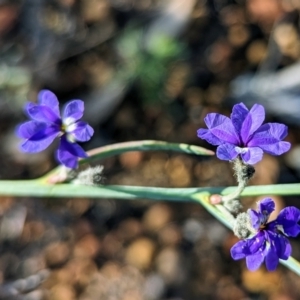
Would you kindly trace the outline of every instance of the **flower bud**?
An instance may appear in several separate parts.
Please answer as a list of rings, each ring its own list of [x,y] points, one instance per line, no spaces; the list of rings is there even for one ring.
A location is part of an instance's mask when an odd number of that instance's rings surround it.
[[[74,178],[71,182],[74,184],[81,185],[89,185],[91,186],[96,185],[100,185],[103,181],[103,177],[102,173],[104,168],[103,166],[96,166],[94,167],[90,167],[87,169],[83,171],[79,172],[75,179]]]
[[[242,206],[239,200],[237,199],[230,199],[228,200],[224,202],[223,201],[223,206],[232,213],[237,213],[242,207]]]
[[[250,217],[248,213],[244,212],[242,213],[241,213],[236,217],[235,222],[233,226],[233,231],[235,235],[241,239],[244,239],[248,237],[252,234],[253,229],[251,223]]]

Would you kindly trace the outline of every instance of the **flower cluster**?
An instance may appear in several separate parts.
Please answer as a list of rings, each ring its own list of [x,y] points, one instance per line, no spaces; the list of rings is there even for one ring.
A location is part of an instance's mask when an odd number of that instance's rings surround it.
[[[38,104],[28,103],[24,109],[31,120],[20,125],[17,130],[17,135],[21,138],[25,139],[21,145],[21,150],[25,152],[34,153],[39,152],[47,148],[56,138],[60,138],[60,143],[56,155],[59,162],[70,168],[76,168],[78,164],[78,157],[88,157],[85,152],[76,142],[84,142],[90,140],[90,139],[94,132],[93,128],[85,122],[79,120],[82,118],[84,110],[84,104],[82,100],[73,100],[67,103],[61,117],[59,109],[59,103],[57,97],[50,90],[42,90],[38,95]]]
[[[277,123],[269,123],[262,125],[265,117],[264,108],[256,103],[249,111],[244,104],[240,103],[233,107],[231,118],[215,113],[208,114],[205,119],[208,129],[198,129],[198,136],[212,144],[217,146],[217,157],[223,160],[233,160],[239,156],[247,166],[254,164],[261,160],[264,152],[279,156],[290,149],[290,143],[283,141],[287,134],[287,126]],[[61,117],[57,98],[50,90],[42,90],[38,96],[38,104],[28,103],[25,108],[27,114],[31,120],[19,125],[17,132],[18,136],[25,140],[21,143],[21,151],[33,153],[40,152],[48,147],[58,137],[60,141],[56,154],[58,161],[69,168],[76,168],[78,164],[78,157],[87,157],[86,153],[76,142],[89,141],[95,131],[86,122],[80,121],[84,111],[84,103],[80,100],[73,100],[67,103]],[[251,209],[237,217],[235,231],[240,238],[248,237],[249,227],[252,237],[241,240],[231,248],[231,254],[234,260],[246,258],[247,267],[251,270],[257,270],[264,261],[269,271],[275,270],[280,259],[287,260],[291,254],[291,245],[286,237],[296,237],[300,232],[300,227],[298,223],[300,219],[300,210],[294,207],[284,208],[279,214],[276,220],[268,222],[269,217],[276,207],[273,199],[267,198],[258,203],[258,211]],[[101,166],[80,174],[83,180],[88,179],[88,184],[93,184],[101,179]],[[247,179],[251,175],[242,173]]]
[[[222,160],[234,160],[239,155],[244,163],[252,165],[261,160],[264,152],[274,155],[280,155],[286,152],[290,149],[290,142],[281,141],[287,136],[287,126],[277,123],[267,123],[262,125],[265,118],[265,112],[263,106],[256,104],[249,111],[243,103],[235,104],[230,118],[217,113],[211,113],[206,116],[204,120],[209,129],[199,129],[197,132],[198,137],[205,140],[211,144],[218,146],[217,151],[217,157]]]
[[[300,210],[294,207],[287,207],[283,209],[275,220],[268,223],[269,216],[275,210],[275,204],[273,200],[269,198],[266,198],[258,203],[258,210],[249,209],[248,214],[252,228],[255,233],[253,237],[237,242],[231,249],[231,257],[236,260],[246,258],[246,264],[249,270],[253,271],[257,270],[264,261],[268,271],[272,271],[276,269],[279,259],[287,260],[291,254],[291,246],[287,238],[288,237],[296,237],[300,232],[300,228],[299,224],[300,218]]]

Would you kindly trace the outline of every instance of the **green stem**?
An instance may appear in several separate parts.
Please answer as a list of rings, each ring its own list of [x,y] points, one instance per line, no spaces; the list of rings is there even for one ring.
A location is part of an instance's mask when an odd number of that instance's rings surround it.
[[[224,195],[233,191],[237,187],[223,188],[162,188],[148,187],[126,186],[88,186],[69,184],[54,184],[56,185],[46,184],[44,180],[40,180],[0,181],[0,195],[22,196],[41,197],[53,197],[58,198],[65,197],[72,198],[76,197],[83,198],[102,198],[129,199],[133,200],[143,198],[156,200],[189,202],[190,201],[200,203],[210,213],[227,227],[232,229],[232,220],[215,206],[209,202],[209,196],[213,194],[220,193]],[[261,186],[255,186],[247,187],[243,192],[243,196],[282,194],[282,190],[286,190],[285,195],[300,194],[300,184],[285,184],[283,185]],[[280,262],[300,276],[300,263],[291,257],[286,261]]]
[[[213,151],[195,145],[191,145],[182,143],[170,143],[162,141],[150,140],[143,140],[139,141],[133,141],[127,142],[117,143],[110,145],[104,146],[91,150],[87,152],[88,157],[83,159],[78,160],[80,165],[102,159],[118,155],[126,152],[135,151],[171,151],[184,153],[192,155],[201,155],[210,156],[215,155]],[[63,171],[64,172],[66,168],[64,166],[60,165],[45,175],[41,179],[47,180],[48,178]]]
[[[38,179],[33,180],[4,180],[0,181],[0,195],[43,197],[79,197],[129,199],[137,199],[142,198],[158,200],[181,201],[183,202],[194,201],[195,197],[206,195],[207,196],[215,194],[227,195],[234,191],[237,187],[225,187],[183,188],[167,188],[136,186],[122,186],[116,185],[92,186],[76,185],[67,183],[54,185],[45,183],[44,180]],[[296,184],[283,184],[273,185],[251,186],[245,188],[241,195],[242,196],[278,195],[300,195],[300,184]]]
[[[231,200],[237,199],[245,188],[246,187],[249,180],[249,177],[244,175],[248,172],[244,171],[247,170],[248,166],[243,163],[240,157],[237,157],[233,162],[233,168],[235,172],[235,175],[237,179],[238,185],[235,191],[227,195],[222,197],[222,201],[225,206],[226,206],[226,202],[228,202]]]
[[[192,194],[199,190],[195,188],[187,189],[173,189],[150,187],[124,186],[113,185],[103,186],[96,186],[78,185],[66,183],[60,184],[48,184],[40,180],[21,180],[11,181],[5,180],[0,182],[0,195],[22,196],[43,197],[64,198],[62,197],[75,198],[102,198],[129,199],[139,199],[144,198],[158,200],[183,201],[190,199]]]
[[[163,141],[149,140],[144,140],[140,141],[134,141],[128,142],[118,143],[97,148],[92,150],[88,152],[89,157],[84,159],[80,160],[80,165],[81,164],[113,156],[121,154],[125,152],[132,151],[168,151],[181,152],[189,154],[198,155],[214,155],[214,152],[212,151],[198,146],[181,143],[168,143]]]

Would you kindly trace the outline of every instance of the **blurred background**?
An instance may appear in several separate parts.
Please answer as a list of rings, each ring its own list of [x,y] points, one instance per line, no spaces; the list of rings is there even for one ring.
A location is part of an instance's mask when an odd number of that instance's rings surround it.
[[[288,141],[292,142],[292,151],[280,157],[265,156],[256,167],[256,174],[251,184],[291,183],[300,181],[300,54],[299,21],[300,1],[295,0],[16,0],[0,0],[0,162],[0,179],[27,179],[41,176],[56,166],[53,153],[55,146],[35,155],[25,154],[18,151],[19,140],[15,137],[15,126],[26,119],[22,108],[27,100],[36,101],[37,92],[44,87],[57,94],[62,104],[73,98],[84,100],[86,109],[84,119],[94,127],[95,134],[90,142],[82,146],[87,150],[112,143],[142,139],[154,139],[195,144],[214,149],[196,136],[196,130],[205,126],[203,119],[210,111],[229,115],[234,103],[244,102],[248,106],[261,102],[266,108],[268,121],[286,123],[289,127]],[[281,266],[275,272],[269,273],[262,267],[256,272],[248,272],[243,261],[236,262],[231,259],[229,250],[238,239],[197,204],[153,202],[148,200],[126,201],[107,199],[49,199],[0,197],[0,299],[51,300],[192,300],[200,299],[235,300],[285,300],[300,299],[300,277]],[[141,153],[131,152],[99,162],[104,166],[104,183],[169,187],[214,186],[234,185],[235,181],[229,163],[215,159],[157,152]],[[300,208],[299,197],[275,198],[278,211],[289,204]],[[300,240],[292,239],[293,255],[300,260]],[[246,207],[254,206],[258,198],[243,199]]]

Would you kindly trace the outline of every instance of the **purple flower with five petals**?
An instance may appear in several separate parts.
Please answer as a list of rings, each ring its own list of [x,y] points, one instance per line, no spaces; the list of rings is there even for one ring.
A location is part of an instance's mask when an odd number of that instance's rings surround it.
[[[300,210],[294,207],[287,207],[283,209],[275,220],[268,223],[267,222],[270,215],[275,209],[275,204],[273,200],[269,198],[266,198],[258,203],[258,211],[251,209],[248,210],[248,214],[250,218],[251,224],[256,234],[251,238],[237,242],[231,249],[231,255],[234,260],[246,258],[246,264],[249,270],[253,271],[257,270],[264,261],[268,271],[272,271],[276,269],[279,259],[287,260],[291,254],[291,246],[287,238],[287,237],[296,237],[300,232],[300,227],[298,223],[300,220]]]
[[[287,135],[287,126],[277,123],[267,123],[262,125],[265,118],[265,111],[263,105],[255,104],[249,111],[243,103],[234,105],[230,119],[226,116],[216,113],[209,113],[204,120],[209,129],[199,129],[197,132],[198,137],[205,140],[211,144],[218,146],[217,151],[217,157],[222,160],[233,160],[240,156],[244,163],[251,165],[261,161],[264,152],[274,155],[280,155],[288,151],[291,146],[289,142],[282,141]]]
[[[34,153],[39,152],[45,149],[58,137],[60,138],[60,143],[56,155],[59,162],[70,168],[76,168],[78,164],[78,157],[88,157],[85,152],[76,142],[84,142],[90,140],[90,139],[94,132],[93,128],[85,122],[79,120],[83,116],[84,108],[84,102],[81,100],[73,100],[67,103],[64,109],[62,116],[60,116],[59,103],[55,94],[48,90],[41,90],[38,95],[38,104],[30,103],[26,103],[25,110],[31,120],[20,125],[17,129],[17,135],[25,140],[21,145],[21,150],[25,152]]]

